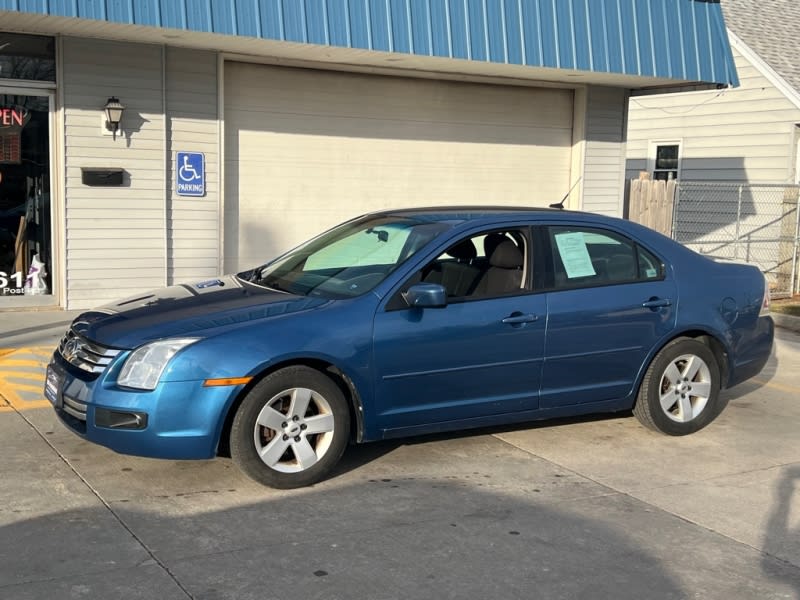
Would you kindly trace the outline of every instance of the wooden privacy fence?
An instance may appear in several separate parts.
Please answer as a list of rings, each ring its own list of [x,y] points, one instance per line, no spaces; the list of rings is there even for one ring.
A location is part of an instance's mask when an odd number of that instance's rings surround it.
[[[629,219],[651,228],[667,236],[672,238],[673,209],[677,182],[673,180],[667,181],[654,181],[649,178],[649,174],[644,174],[638,179],[633,179],[630,183],[629,206]]]

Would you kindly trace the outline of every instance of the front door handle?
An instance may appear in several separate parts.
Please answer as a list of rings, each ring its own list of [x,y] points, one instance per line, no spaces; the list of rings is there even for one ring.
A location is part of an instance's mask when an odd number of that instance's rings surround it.
[[[503,319],[501,323],[514,325],[534,322],[538,320],[538,315],[532,314],[526,314],[515,312]]]
[[[654,297],[649,300],[642,303],[642,307],[654,309],[658,308],[667,307],[671,306],[672,302],[669,298],[660,298]]]

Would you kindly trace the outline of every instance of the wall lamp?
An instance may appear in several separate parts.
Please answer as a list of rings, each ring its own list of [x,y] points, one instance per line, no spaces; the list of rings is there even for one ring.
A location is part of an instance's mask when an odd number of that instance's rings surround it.
[[[115,139],[125,106],[121,104],[118,98],[112,96],[108,99],[104,109],[107,123],[107,127],[113,131],[114,140]]]

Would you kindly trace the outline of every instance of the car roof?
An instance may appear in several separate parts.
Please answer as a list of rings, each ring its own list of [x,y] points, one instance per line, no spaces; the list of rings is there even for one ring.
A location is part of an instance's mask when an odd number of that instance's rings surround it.
[[[508,206],[454,205],[456,206],[445,205],[442,206],[408,207],[382,211],[381,212],[388,214],[408,216],[409,215],[427,215],[431,213],[439,213],[445,215],[463,214],[477,218],[488,215],[507,214],[528,214],[532,212],[564,212],[560,209],[556,208]]]
[[[609,222],[615,219],[592,213],[555,208],[508,206],[467,206],[437,206],[406,208],[401,208],[370,213],[370,217],[380,216],[409,218],[423,221],[444,222],[454,225],[463,224],[467,222],[495,221],[505,219],[529,219],[536,216],[559,220],[573,218],[587,219],[597,222]]]

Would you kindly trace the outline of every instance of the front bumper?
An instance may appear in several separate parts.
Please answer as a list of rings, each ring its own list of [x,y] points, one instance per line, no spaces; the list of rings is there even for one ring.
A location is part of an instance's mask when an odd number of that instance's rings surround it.
[[[56,351],[48,366],[45,387],[45,396],[52,404],[61,421],[71,430],[88,441],[104,446],[120,453],[148,457],[174,459],[207,459],[216,456],[220,436],[227,411],[242,386],[220,387],[204,387],[201,381],[161,382],[154,391],[140,391],[121,388],[114,383],[119,366],[113,364],[96,378],[80,372],[62,359]]]

